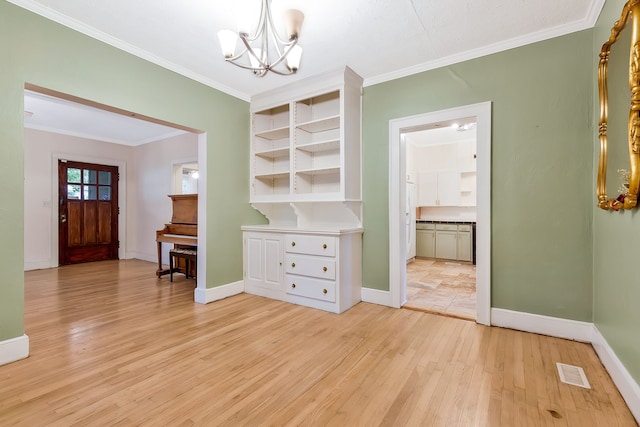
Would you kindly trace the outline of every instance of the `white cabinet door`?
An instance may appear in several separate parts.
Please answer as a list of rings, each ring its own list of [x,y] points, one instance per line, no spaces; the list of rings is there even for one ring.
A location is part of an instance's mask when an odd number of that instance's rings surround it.
[[[459,174],[457,171],[441,171],[437,172],[423,172],[418,174],[418,206],[458,206],[460,201]]]
[[[453,260],[457,259],[457,231],[445,231],[437,230],[436,233],[436,258],[449,259]]]
[[[438,206],[458,206],[460,202],[460,197],[459,174],[457,171],[442,171],[437,173]]]
[[[283,283],[283,267],[282,265],[284,253],[283,248],[283,240],[281,235],[269,233],[262,233],[246,232],[244,235],[244,262],[245,274],[244,281],[247,292],[269,297],[281,299],[284,295],[282,283]]]
[[[436,172],[423,172],[418,174],[418,186],[417,190],[418,194],[418,206],[437,206],[438,192],[438,181]]]

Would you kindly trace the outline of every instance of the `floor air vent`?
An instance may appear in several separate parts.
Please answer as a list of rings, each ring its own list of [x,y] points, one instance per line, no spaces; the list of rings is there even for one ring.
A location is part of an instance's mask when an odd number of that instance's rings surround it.
[[[556,363],[560,378],[562,382],[568,384],[590,389],[590,385],[587,379],[583,369],[581,367],[560,363]]]

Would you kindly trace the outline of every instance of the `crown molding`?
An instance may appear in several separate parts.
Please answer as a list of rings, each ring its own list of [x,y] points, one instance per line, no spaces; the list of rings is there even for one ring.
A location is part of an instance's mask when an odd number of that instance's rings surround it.
[[[541,31],[531,33],[525,36],[517,37],[495,43],[491,45],[454,54],[446,57],[409,67],[389,73],[383,74],[369,78],[365,78],[363,86],[370,86],[405,77],[427,71],[482,57],[515,48],[580,31],[594,27],[606,0],[593,0],[590,4],[588,12],[584,19]]]
[[[166,60],[154,54],[94,28],[82,22],[69,17],[32,0],[7,0],[8,2],[76,31],[152,63],[227,94],[248,102],[250,101],[250,96],[246,93],[238,91],[186,68]]]

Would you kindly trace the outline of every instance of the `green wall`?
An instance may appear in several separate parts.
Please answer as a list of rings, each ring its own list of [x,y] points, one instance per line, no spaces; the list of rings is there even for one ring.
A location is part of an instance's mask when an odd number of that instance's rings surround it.
[[[363,284],[367,287],[388,291],[389,263],[388,206],[389,120],[429,112],[486,101],[492,101],[492,278],[492,307],[585,321],[592,320],[592,208],[594,199],[591,188],[593,147],[592,98],[592,31],[589,30],[365,88],[363,114],[364,256]]]
[[[618,357],[636,381],[640,383],[640,341],[638,337],[638,327],[640,323],[640,278],[634,268],[639,264],[637,259],[640,252],[640,213],[637,208],[627,212],[608,212],[594,207],[594,237],[593,241],[594,253],[594,322]],[[621,85],[627,87],[627,94],[621,94],[619,90],[612,90],[609,95],[609,114],[611,118],[608,131],[611,151],[623,154],[627,149],[626,128],[629,106],[628,79],[628,40],[621,41],[613,47],[609,67],[620,69],[627,72],[620,75],[617,83],[614,79],[617,73],[609,76],[611,86]],[[613,23],[619,19],[625,0],[608,0],[597,23],[594,33],[594,64],[602,45],[608,38]],[[606,181],[617,182],[616,167],[628,167],[628,153],[625,165],[612,162]],[[594,172],[593,187],[594,199],[597,172]],[[599,113],[597,109],[593,115],[597,122]],[[594,155],[594,164],[597,165],[597,151]],[[616,184],[610,184],[608,188],[615,188]],[[597,94],[594,89],[594,96],[597,103]],[[593,138],[595,146],[596,137],[595,133]],[[609,197],[616,196],[610,192]]]
[[[23,313],[23,215],[23,89],[26,82],[203,131],[207,133],[208,142],[207,159],[207,288],[242,280],[242,242],[240,226],[245,223],[258,223],[262,217],[248,205],[248,160],[249,107],[247,103],[181,76],[26,11],[3,0],[0,4],[0,171],[0,232],[4,244],[0,246],[0,268],[2,275],[0,286],[0,341],[24,334]]]

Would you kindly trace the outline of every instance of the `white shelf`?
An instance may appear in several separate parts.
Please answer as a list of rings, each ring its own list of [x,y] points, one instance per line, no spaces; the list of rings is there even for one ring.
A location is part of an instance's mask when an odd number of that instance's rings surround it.
[[[261,157],[271,159],[287,157],[289,156],[289,148],[287,147],[285,148],[279,148],[261,151],[255,152],[255,155]]]
[[[338,173],[340,172],[340,167],[333,167],[331,168],[320,168],[314,169],[300,170],[296,171],[296,174],[303,175],[315,176],[316,175],[326,175]]]
[[[319,152],[335,150],[340,150],[340,140],[328,140],[325,141],[310,143],[296,146],[297,149],[303,151],[315,153],[315,152]]]
[[[277,140],[287,138],[289,137],[290,129],[289,125],[282,127],[256,132],[254,136],[270,140]]]
[[[289,177],[290,173],[288,172],[272,172],[268,173],[264,173],[256,174],[254,175],[256,179],[274,179],[285,178]]]
[[[335,116],[318,119],[302,123],[296,125],[296,128],[303,130],[307,132],[314,133],[323,132],[328,130],[339,129],[340,127],[340,114]]]

